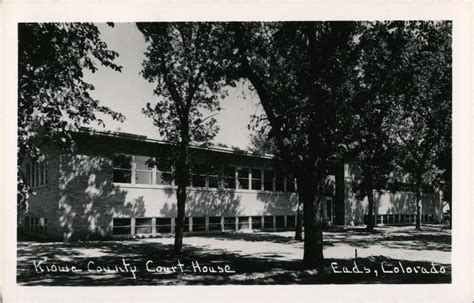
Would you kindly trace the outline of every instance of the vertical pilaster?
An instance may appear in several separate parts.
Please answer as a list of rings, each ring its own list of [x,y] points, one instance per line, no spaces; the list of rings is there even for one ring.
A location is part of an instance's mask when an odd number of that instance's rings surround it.
[[[135,217],[132,217],[131,220],[131,235],[132,237],[135,236],[135,231],[136,221]]]
[[[156,235],[156,219],[154,216],[151,220],[152,228],[152,237],[155,237]]]
[[[171,220],[171,233],[175,233],[176,222],[176,218],[174,217],[172,217]]]

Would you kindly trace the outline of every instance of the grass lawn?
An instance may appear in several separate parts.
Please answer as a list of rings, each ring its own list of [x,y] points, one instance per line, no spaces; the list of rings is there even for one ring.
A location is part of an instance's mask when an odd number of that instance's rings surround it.
[[[184,240],[184,251],[177,256],[173,251],[173,237],[167,237],[114,241],[95,241],[66,243],[50,242],[18,241],[17,282],[22,285],[95,286],[118,285],[214,285],[237,284],[317,284],[340,283],[451,283],[451,231],[439,225],[424,226],[422,231],[416,231],[413,226],[395,227],[378,227],[374,234],[367,233],[361,228],[333,228],[324,232],[326,266],[322,272],[302,269],[303,243],[293,240],[293,232],[263,232],[231,233],[208,235],[188,235]]]

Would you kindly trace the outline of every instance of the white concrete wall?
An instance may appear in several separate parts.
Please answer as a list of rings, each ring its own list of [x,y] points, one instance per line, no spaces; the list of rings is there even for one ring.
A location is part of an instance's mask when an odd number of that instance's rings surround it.
[[[297,201],[296,194],[292,193],[285,193],[269,192],[249,190],[239,190],[225,189],[221,190],[213,189],[188,188],[187,193],[186,212],[186,216],[237,216],[242,215],[246,216],[269,215],[286,215],[295,213]],[[176,200],[176,187],[155,185],[155,186],[146,185],[146,186],[126,184],[115,184],[116,190],[124,193],[124,203],[132,207],[124,209],[117,208],[114,214],[116,216],[168,217],[173,217],[177,215]]]

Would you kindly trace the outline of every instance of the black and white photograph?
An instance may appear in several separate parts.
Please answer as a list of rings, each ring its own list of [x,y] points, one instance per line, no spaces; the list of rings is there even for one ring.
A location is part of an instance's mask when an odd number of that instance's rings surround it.
[[[45,20],[16,22],[17,71],[16,104],[16,232],[16,240],[15,285],[28,289],[32,286],[53,287],[158,286],[162,289],[184,286],[343,285],[451,285],[453,281],[453,234],[457,229],[455,209],[471,202],[453,199],[453,180],[453,20],[449,18],[310,20],[153,20],[120,21],[110,17],[110,22]]]

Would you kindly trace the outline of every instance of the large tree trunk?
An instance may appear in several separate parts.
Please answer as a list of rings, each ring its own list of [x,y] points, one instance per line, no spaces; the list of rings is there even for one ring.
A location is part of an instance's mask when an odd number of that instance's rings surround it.
[[[296,219],[295,236],[295,240],[301,241],[302,239],[303,241],[302,231],[303,233],[303,223],[301,211],[301,201],[298,196],[298,204],[296,214]]]
[[[183,244],[183,238],[185,218],[185,204],[187,195],[186,191],[189,181],[189,177],[188,173],[189,165],[188,153],[189,145],[188,130],[184,129],[182,136],[182,141],[179,146],[177,159],[176,164],[177,202],[177,215],[175,229],[175,234],[174,251],[178,253],[181,252]]]
[[[175,230],[175,234],[174,251],[177,252],[181,252],[182,248],[184,228],[185,218],[185,212],[186,190],[186,186],[182,186],[178,185],[177,194],[177,216]]]
[[[322,228],[323,224],[321,208],[321,203],[322,187],[314,184],[320,184],[320,182],[314,182],[315,179],[312,173],[303,173],[298,180],[299,191],[301,194],[299,198],[303,201],[304,229],[304,250],[303,263],[306,268],[322,268],[324,259],[323,254],[323,239]]]
[[[421,229],[421,218],[422,196],[421,188],[422,186],[421,174],[420,173],[415,182],[415,188],[416,208],[416,221],[415,219],[416,225],[416,229],[419,230]]]
[[[367,224],[366,229],[368,232],[373,232],[374,230],[374,213],[373,215],[374,203],[373,190],[371,189],[369,189],[367,193],[368,201],[368,220]]]

